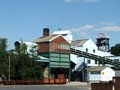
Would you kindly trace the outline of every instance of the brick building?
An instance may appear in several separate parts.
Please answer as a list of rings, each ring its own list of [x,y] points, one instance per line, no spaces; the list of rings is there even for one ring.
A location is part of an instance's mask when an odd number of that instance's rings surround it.
[[[49,36],[49,30],[48,28],[44,28],[43,31],[43,37],[41,37],[33,41],[38,45],[38,51],[37,49],[38,55],[39,55],[45,58],[47,58],[42,62],[46,62],[46,60],[48,61],[46,66],[45,68],[45,72],[44,77],[47,78],[57,78],[57,75],[60,74],[64,74],[65,78],[69,78],[70,80],[70,70],[71,72],[70,65],[70,43],[60,35],[55,35]]]

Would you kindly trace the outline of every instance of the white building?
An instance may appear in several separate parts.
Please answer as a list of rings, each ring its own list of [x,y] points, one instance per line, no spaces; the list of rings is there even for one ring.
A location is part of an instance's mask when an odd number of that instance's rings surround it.
[[[104,81],[112,81],[112,80],[115,75],[115,71],[109,67],[101,66],[96,67],[94,66],[95,67],[90,67],[86,70],[88,70],[88,77],[89,75],[88,80],[90,83]]]
[[[113,55],[109,53],[111,52],[106,52],[98,50],[98,48],[94,42],[90,39],[85,39],[81,40],[76,40],[71,42],[71,47],[78,50],[86,52],[92,54],[104,57],[110,56],[114,56]],[[83,81],[87,81],[87,80],[89,76],[88,74],[87,76],[87,71],[85,71],[85,68],[88,67],[98,66],[102,66],[103,65],[98,62],[98,61],[87,58],[82,57],[72,54],[71,55],[71,61],[72,61],[76,64],[73,70],[71,71],[76,72],[81,72],[82,74]],[[79,76],[78,77],[79,79]]]
[[[31,55],[32,54],[37,55],[37,52],[36,51],[38,47],[36,43],[28,42],[17,41],[13,44],[16,46],[20,46],[21,44],[25,44],[27,47],[26,53],[29,53]]]
[[[83,51],[89,53],[94,54],[100,56],[113,56],[108,52],[99,51],[95,43],[90,39],[84,39],[82,40],[78,40],[72,41],[71,46],[72,48]],[[87,66],[98,66],[99,65],[98,61],[92,60],[88,58],[80,57],[73,54],[71,54],[71,60],[76,64],[75,69],[76,71],[77,69],[80,65],[81,64],[84,62]]]
[[[38,48],[36,43],[28,42],[22,42],[27,45],[27,53],[32,54],[36,54],[37,56],[37,51],[36,53],[37,48]]]
[[[106,57],[111,56],[113,56],[113,55],[109,53],[111,52],[106,52],[98,50],[98,48],[94,42],[90,39],[75,40],[73,41],[71,32],[69,31],[63,31],[59,30],[61,31],[56,31],[53,33],[54,35],[57,34],[61,34],[64,38],[70,42],[71,42],[71,48],[72,48],[82,51],[93,54],[104,57],[108,58]],[[99,62],[95,60],[90,60],[92,59],[82,57],[72,54],[71,55],[71,61],[75,63],[76,64],[74,68],[71,70],[74,72],[82,72],[82,79],[83,77],[84,79],[82,80],[87,80],[88,76],[87,78],[88,74],[87,76],[85,71],[86,70],[84,70],[86,66],[89,67],[96,66],[100,66]],[[81,77],[81,76],[77,76],[80,77]]]

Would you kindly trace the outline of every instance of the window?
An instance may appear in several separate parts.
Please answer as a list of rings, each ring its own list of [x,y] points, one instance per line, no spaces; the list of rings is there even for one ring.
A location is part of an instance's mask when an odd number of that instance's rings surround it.
[[[95,64],[97,64],[97,61],[95,59]]]
[[[89,58],[88,60],[88,64],[92,63],[91,62]]]
[[[93,49],[93,53],[95,53],[95,49]]]
[[[114,63],[118,63],[119,61],[119,59],[114,59]]]
[[[62,36],[67,36],[67,34],[62,34]]]
[[[86,48],[86,52],[88,52],[88,48]]]
[[[70,49],[70,45],[65,44],[61,43],[63,44],[59,44],[58,48],[60,49],[69,50]]]
[[[91,74],[100,74],[100,72],[98,71],[95,71],[91,72]]]

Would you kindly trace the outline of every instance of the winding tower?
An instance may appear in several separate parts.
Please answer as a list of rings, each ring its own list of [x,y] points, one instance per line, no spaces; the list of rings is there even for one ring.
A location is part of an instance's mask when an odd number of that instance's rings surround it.
[[[96,38],[96,44],[98,48],[98,50],[104,51],[105,52],[109,52],[109,37],[104,35],[103,33],[99,33]]]

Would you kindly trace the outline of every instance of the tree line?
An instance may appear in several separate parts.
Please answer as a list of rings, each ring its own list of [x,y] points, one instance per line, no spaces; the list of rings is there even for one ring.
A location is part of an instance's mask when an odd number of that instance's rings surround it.
[[[3,38],[1,39],[0,40],[0,78],[3,79],[7,79],[7,80],[9,79],[9,75],[10,75],[10,79],[17,80],[39,80],[43,78],[43,69],[44,71],[43,66],[44,66],[43,63],[42,63],[35,61],[39,58],[33,54],[31,56],[28,52],[27,54],[27,45],[24,44],[24,43],[15,47],[15,49],[7,51],[7,39]]]

